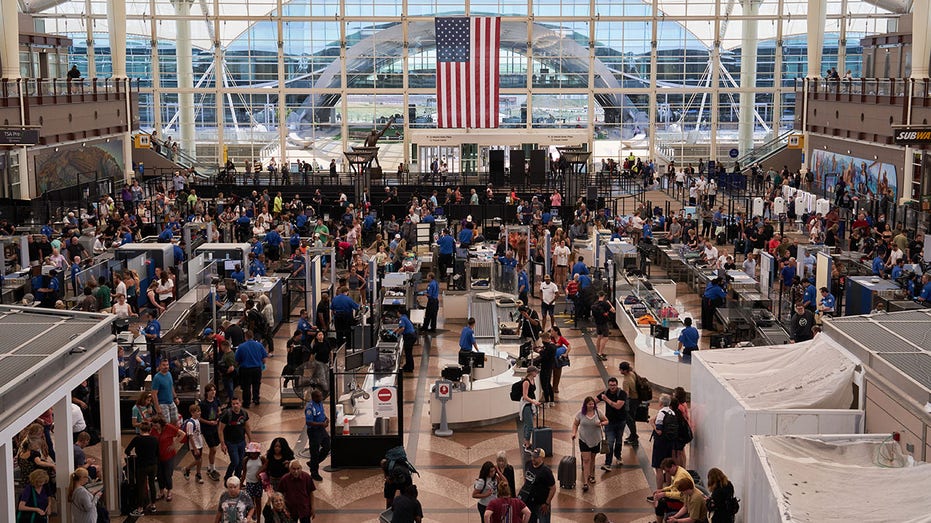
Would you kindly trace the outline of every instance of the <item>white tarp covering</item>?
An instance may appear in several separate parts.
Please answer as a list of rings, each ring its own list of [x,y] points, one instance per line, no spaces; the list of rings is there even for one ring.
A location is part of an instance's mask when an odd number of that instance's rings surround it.
[[[903,457],[898,444],[880,435],[842,437],[799,437],[795,436],[755,437],[753,465],[760,472],[754,493],[747,501],[746,521],[813,522],[927,522],[931,520],[923,488],[931,482],[931,467],[924,463],[895,468],[888,457]]]
[[[753,347],[699,352],[703,363],[728,384],[748,409],[849,409],[854,400],[852,383],[855,364],[835,343],[825,336],[819,336],[814,340],[800,344],[766,347]]]

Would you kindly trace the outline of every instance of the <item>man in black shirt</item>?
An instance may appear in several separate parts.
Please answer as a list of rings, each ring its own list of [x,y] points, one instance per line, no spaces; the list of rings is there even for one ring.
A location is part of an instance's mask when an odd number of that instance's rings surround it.
[[[421,523],[423,516],[422,504],[417,500],[418,493],[416,485],[410,484],[402,488],[400,495],[394,498],[392,502],[393,523]]]
[[[556,483],[551,469],[544,464],[545,452],[538,448],[531,451],[531,463],[525,468],[524,477],[525,481],[518,496],[527,506],[531,512],[529,523],[536,523],[541,520],[548,522],[550,518],[551,501],[556,492]]]
[[[230,343],[230,344],[234,351],[239,345],[245,341],[245,335],[243,329],[237,322],[230,322],[224,324],[224,331],[227,339]]]
[[[240,398],[234,397],[231,402],[230,408],[224,411],[219,418],[220,449],[229,455],[230,462],[224,477],[224,482],[234,475],[241,475],[242,462],[245,455],[246,441],[253,439],[249,423],[249,415],[242,407],[242,402]]]
[[[812,329],[815,325],[815,319],[812,311],[806,309],[803,303],[800,302],[795,305],[795,314],[792,315],[791,322],[791,338],[793,342],[801,342],[813,339],[813,334]]]
[[[591,307],[591,313],[596,325],[597,336],[596,345],[598,356],[601,360],[608,360],[605,353],[608,336],[610,335],[610,324],[612,320],[611,315],[615,313],[615,309],[606,299],[606,293],[602,291],[598,293],[598,300]]]
[[[608,443],[609,451],[605,458],[605,463],[601,468],[606,471],[610,471],[612,464],[612,458],[617,458],[619,468],[622,463],[622,437],[625,424],[627,420],[627,393],[619,387],[617,378],[611,377],[608,381],[608,388],[597,397],[605,403],[605,413],[608,423],[605,427],[605,437]]]

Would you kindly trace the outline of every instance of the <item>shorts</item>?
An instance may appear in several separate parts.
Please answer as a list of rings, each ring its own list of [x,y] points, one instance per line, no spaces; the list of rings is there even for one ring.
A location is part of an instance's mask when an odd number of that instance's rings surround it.
[[[589,446],[583,441],[579,438],[579,448],[580,452],[585,453],[587,452],[592,454],[596,454],[600,452],[600,442],[594,446]]]
[[[159,410],[163,418],[170,424],[177,424],[179,415],[176,403],[171,403],[163,404],[159,403]]]
[[[193,459],[195,460],[199,460],[202,456],[203,452],[203,448],[190,448],[190,453]]]
[[[215,447],[219,446],[220,442],[219,438],[218,431],[202,431],[202,433],[205,443],[208,447]]]
[[[555,304],[552,304],[542,303],[541,308],[542,306],[542,316],[544,316],[548,315],[553,316],[554,314],[555,308]]]
[[[251,482],[247,482],[245,485],[245,490],[248,495],[253,498],[262,498],[263,488],[260,482],[255,483]]]
[[[596,331],[599,336],[610,336],[610,325],[607,323],[596,323]]]

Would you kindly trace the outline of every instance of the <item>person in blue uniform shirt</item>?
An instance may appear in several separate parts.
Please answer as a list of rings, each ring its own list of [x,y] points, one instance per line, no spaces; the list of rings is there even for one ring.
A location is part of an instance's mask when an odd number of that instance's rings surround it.
[[[352,343],[351,337],[354,318],[354,313],[360,309],[360,305],[355,302],[348,294],[349,290],[345,285],[339,288],[336,296],[331,300],[330,309],[333,314],[333,320],[336,333],[336,346],[341,347],[344,342],[349,342],[351,347]]]
[[[474,333],[475,319],[473,316],[468,319],[467,325],[462,329],[459,340],[459,347],[461,352],[470,352],[474,349],[477,353],[479,350]]]
[[[319,473],[319,464],[329,456],[331,444],[330,436],[327,431],[328,421],[323,403],[323,393],[318,389],[314,389],[311,394],[311,399],[307,404],[304,411],[306,428],[308,438],[310,457],[309,465],[311,477],[314,481],[323,481],[322,477]]]
[[[578,278],[579,288],[580,291],[592,285],[592,280],[588,274],[579,274]]]
[[[408,315],[408,310],[403,309],[395,333],[401,335],[403,342],[403,347],[405,363],[402,369],[405,372],[413,372],[414,368],[413,347],[417,340],[417,336],[415,328]]]
[[[257,236],[253,236],[251,243],[251,252],[256,256],[264,254],[264,247],[263,243],[259,241]]]
[[[426,291],[427,302],[424,320],[422,327],[422,332],[436,332],[436,328],[439,304],[439,285],[433,272],[427,274],[428,283]]]
[[[474,232],[472,228],[467,227],[463,227],[459,232],[458,239],[460,244],[460,248],[466,249],[471,245],[473,238]]]
[[[528,295],[530,286],[529,283],[529,278],[526,269],[522,268],[518,274],[517,281],[518,299],[524,303],[529,304]]]
[[[827,287],[822,287],[820,290],[821,297],[819,301],[818,311],[822,315],[826,314],[830,315],[834,313],[836,301],[835,297],[829,291]]]
[[[303,344],[309,347],[315,335],[316,330],[309,320],[307,309],[300,309],[300,316],[298,320],[296,330],[301,333],[302,337],[301,340]]]
[[[173,231],[170,223],[165,225],[163,230],[158,237],[160,243],[168,243],[172,241],[173,235]]]
[[[184,251],[183,246],[183,241],[181,245],[177,244],[173,245],[173,252],[175,264],[179,265],[185,261],[185,255]]]
[[[721,278],[715,278],[707,285],[702,297],[701,313],[702,329],[713,329],[713,323],[714,313],[717,307],[723,306],[726,300],[726,293]]]
[[[505,256],[499,257],[498,261],[501,265],[501,290],[505,292],[511,292],[513,289],[514,273],[517,266],[517,261],[512,250],[508,250]]]
[[[680,333],[678,337],[678,349],[680,353],[679,360],[684,363],[691,363],[691,353],[698,349],[698,343],[700,336],[699,332],[693,325],[692,319],[689,316],[683,319],[684,328]]]
[[[872,266],[873,275],[883,277],[883,270],[884,264],[883,259],[880,254],[877,253],[872,262],[871,268]]]
[[[905,260],[903,256],[897,260],[895,265],[892,267],[890,277],[893,281],[898,280],[904,273],[904,266]]]
[[[804,292],[802,301],[805,308],[813,312],[816,310],[817,297],[814,285],[812,284],[810,280],[806,279],[803,282]]]
[[[927,304],[931,301],[931,274],[926,273],[921,277],[922,288],[918,300]]]
[[[266,233],[265,240],[266,248],[265,246],[266,256],[270,261],[276,261],[280,258],[281,246],[283,242],[283,239],[275,227]]]
[[[455,240],[449,233],[448,229],[444,229],[437,241],[439,258],[438,260],[440,272],[440,276],[443,277],[447,274],[446,269],[454,266],[455,244]]]
[[[154,314],[149,310],[145,310],[142,314],[142,319],[147,322],[142,332],[146,340],[147,349],[150,361],[156,361],[156,344],[161,341],[161,325],[155,318]]]
[[[576,274],[587,275],[589,274],[589,270],[582,256],[579,256],[576,263],[572,265],[571,272],[572,277]]]
[[[249,272],[251,277],[262,276],[266,276],[267,270],[264,261],[264,255],[259,255],[255,256],[250,264],[250,268]]]
[[[235,264],[235,270],[229,274],[229,277],[235,280],[240,284],[244,284],[246,279],[245,274],[240,263]]]

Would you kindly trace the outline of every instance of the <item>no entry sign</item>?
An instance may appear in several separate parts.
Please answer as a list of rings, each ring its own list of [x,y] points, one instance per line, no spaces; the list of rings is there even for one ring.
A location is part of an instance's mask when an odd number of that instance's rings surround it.
[[[389,386],[376,388],[374,392],[374,413],[375,417],[390,418],[398,416],[398,410],[397,391],[396,387]]]

